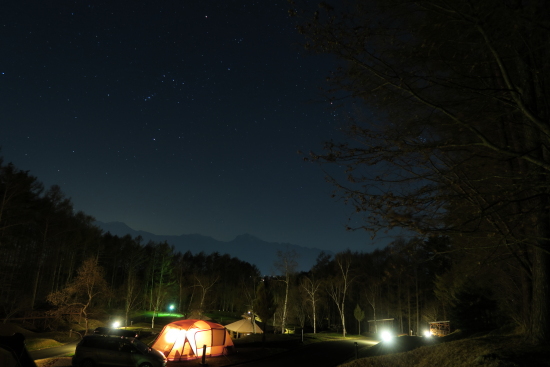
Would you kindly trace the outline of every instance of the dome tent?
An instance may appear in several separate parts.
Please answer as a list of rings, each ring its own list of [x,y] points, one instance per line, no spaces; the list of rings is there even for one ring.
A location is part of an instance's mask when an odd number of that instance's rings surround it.
[[[202,357],[204,344],[206,347],[206,356],[210,357],[223,355],[228,353],[228,349],[233,348],[233,343],[231,338],[224,326],[212,322],[200,320],[188,320],[176,321],[166,325],[152,344],[153,348],[163,353],[169,361],[179,361],[195,359]]]

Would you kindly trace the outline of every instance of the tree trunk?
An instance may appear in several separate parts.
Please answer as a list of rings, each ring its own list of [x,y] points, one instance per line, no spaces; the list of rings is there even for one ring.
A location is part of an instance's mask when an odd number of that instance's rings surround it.
[[[550,249],[550,240],[539,241],[540,247],[535,248],[533,252],[532,291],[532,300],[530,324],[528,334],[528,338],[531,343],[538,345],[547,343],[550,339],[550,321],[549,317],[550,309],[550,286],[549,288],[550,255],[548,252]],[[550,227],[547,214],[539,226],[539,232],[546,232],[545,236],[541,233],[541,237],[545,238],[549,238]]]
[[[407,296],[408,314],[408,331],[407,333],[410,337],[412,329],[411,328],[411,314],[410,289],[410,285],[408,285],[407,288],[407,292],[408,298]]]
[[[34,282],[33,289],[32,297],[30,307],[31,305],[31,309],[34,309],[34,306],[36,301],[38,286],[41,273],[42,264],[41,257],[41,255],[38,263],[35,280]]]
[[[288,299],[289,283],[290,283],[288,275],[287,274],[286,280],[285,297],[283,310],[281,332],[283,334],[285,334],[286,318],[287,311]]]
[[[402,293],[401,282],[401,274],[400,272],[398,279],[398,286],[397,295],[398,299],[399,317],[399,324],[400,332],[402,335],[403,331],[403,317],[402,300],[402,296],[401,291]]]
[[[313,331],[315,335],[316,333],[316,312],[315,297],[313,297]]]
[[[419,333],[420,313],[419,303],[419,299],[418,280],[418,276],[416,268],[415,270],[415,277],[416,297],[416,334],[418,337]]]
[[[345,318],[344,301],[342,301],[341,315],[341,319],[343,330],[343,337],[346,337],[346,333]]]

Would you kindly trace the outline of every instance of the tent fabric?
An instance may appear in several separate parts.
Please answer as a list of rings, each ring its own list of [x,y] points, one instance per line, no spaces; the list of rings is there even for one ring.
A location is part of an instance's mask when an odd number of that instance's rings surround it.
[[[168,361],[179,361],[196,359],[202,357],[204,345],[206,347],[206,356],[212,357],[227,354],[229,349],[234,345],[230,336],[225,327],[219,324],[202,320],[188,320],[176,321],[166,325],[151,346],[165,355]]]
[[[264,333],[261,329],[257,324],[253,326],[252,320],[249,318],[245,318],[227,325],[225,326],[227,330],[238,333],[242,334],[249,333]]]

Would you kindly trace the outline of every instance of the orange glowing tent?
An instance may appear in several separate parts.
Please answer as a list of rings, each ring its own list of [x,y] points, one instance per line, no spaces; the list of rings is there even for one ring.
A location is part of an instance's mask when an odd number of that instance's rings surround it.
[[[166,325],[152,344],[153,348],[163,353],[169,361],[181,361],[202,358],[204,346],[206,346],[206,356],[211,357],[227,354],[234,345],[230,336],[225,327],[219,324],[207,321],[190,319],[176,321]]]

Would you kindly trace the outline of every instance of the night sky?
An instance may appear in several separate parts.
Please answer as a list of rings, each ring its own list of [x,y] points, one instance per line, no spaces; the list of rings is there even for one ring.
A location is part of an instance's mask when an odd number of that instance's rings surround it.
[[[333,111],[320,90],[330,69],[336,66],[329,57],[307,55],[300,44],[302,38],[296,31],[285,1],[206,0],[184,1],[5,1],[0,4],[0,155],[48,185],[59,184],[76,208],[104,222],[120,221],[137,230],[169,235],[198,233],[226,241],[246,232],[267,241],[283,242],[335,251],[369,251],[388,242],[388,237],[371,241],[367,232],[345,232],[345,224],[353,209],[330,197],[333,187],[324,181],[324,174],[320,166],[305,162],[299,152],[320,151],[323,141],[341,138],[339,113]]]

